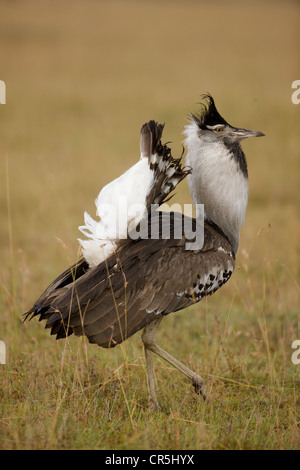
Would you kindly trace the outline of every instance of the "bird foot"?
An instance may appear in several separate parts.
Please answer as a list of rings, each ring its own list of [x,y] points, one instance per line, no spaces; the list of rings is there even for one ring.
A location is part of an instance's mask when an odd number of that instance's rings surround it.
[[[149,399],[148,412],[151,413],[155,411],[159,411],[161,408],[158,401],[156,397],[155,398],[150,396],[149,395]]]
[[[203,398],[203,400],[206,400],[207,396],[206,391],[206,389],[203,378],[199,376],[198,377],[193,379],[192,382],[192,384],[197,394],[201,394]]]

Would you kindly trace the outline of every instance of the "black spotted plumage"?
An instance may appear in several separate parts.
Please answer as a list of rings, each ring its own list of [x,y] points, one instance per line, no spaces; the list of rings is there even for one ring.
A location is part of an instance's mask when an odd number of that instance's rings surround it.
[[[166,144],[162,144],[161,139],[164,126],[165,125],[159,124],[152,120],[142,126],[140,139],[141,153],[148,157],[150,169],[154,172],[153,184],[147,196],[146,201],[148,212],[151,212],[151,205],[157,205],[158,206],[169,200],[168,196],[174,189],[190,172],[190,168],[183,168],[181,164],[182,157],[176,159],[172,157],[171,150]]]
[[[51,334],[56,334],[57,340],[73,333],[77,335],[85,334],[91,343],[96,343],[103,347],[112,347],[120,343],[148,324],[159,315],[165,315],[189,306],[207,295],[211,295],[209,288],[201,284],[201,279],[208,278],[212,266],[217,265],[221,273],[234,269],[234,258],[227,255],[231,253],[231,244],[209,225],[205,224],[204,244],[201,251],[185,250],[185,237],[178,239],[173,238],[174,219],[184,217],[180,214],[174,214],[171,219],[171,238],[127,240],[120,248],[118,252],[99,265],[86,271],[86,262],[82,259],[53,282],[26,315],[39,315],[39,320],[46,320],[46,328],[51,328]],[[201,296],[193,295],[194,283],[202,290]],[[157,224],[157,229],[161,231],[161,224]],[[154,218],[158,219],[160,214],[156,213]],[[152,229],[155,223],[152,216]],[[223,250],[217,250],[221,246]]]

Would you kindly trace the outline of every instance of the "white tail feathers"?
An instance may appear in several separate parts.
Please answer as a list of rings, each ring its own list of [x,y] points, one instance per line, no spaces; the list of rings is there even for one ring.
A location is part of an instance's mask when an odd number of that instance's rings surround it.
[[[85,224],[78,228],[89,240],[79,240],[82,248],[82,254],[91,267],[97,265],[113,253],[120,241],[128,237],[128,233],[136,228],[142,219],[147,217],[151,210],[151,204],[160,205],[181,180],[187,175],[188,171],[181,168],[180,159],[176,160],[172,158],[170,149],[161,143],[161,137],[164,125],[151,121],[142,126],[140,137],[140,160],[117,179],[103,187],[95,201],[97,210],[96,214],[101,220],[95,221],[90,215],[85,212],[84,217]]]
[[[82,249],[83,255],[91,267],[105,259],[107,254],[110,255],[116,247],[119,240],[126,239],[128,235],[128,230],[129,224],[136,227],[141,220],[147,213],[146,202],[146,198],[152,184],[153,178],[153,173],[150,169],[147,159],[141,158],[138,162],[121,176],[104,187],[100,192],[95,202],[97,210],[96,213],[101,220],[95,221],[89,214],[85,212],[84,217],[85,224],[78,228],[89,240],[85,241],[79,239]]]

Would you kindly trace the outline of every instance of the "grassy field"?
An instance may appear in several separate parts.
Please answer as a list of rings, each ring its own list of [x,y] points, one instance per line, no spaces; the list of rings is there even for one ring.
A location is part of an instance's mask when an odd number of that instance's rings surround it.
[[[299,2],[277,1],[230,2],[164,1],[29,1],[0,2],[0,79],[5,81],[7,90],[6,105],[0,106],[0,246],[1,262],[0,285],[0,337],[7,345],[7,364],[0,367],[0,449],[300,449],[300,366],[292,363],[292,342],[300,337],[299,306],[299,235],[300,105],[291,104],[292,82],[300,78],[299,55]],[[221,113],[232,125],[264,131],[266,138],[245,142],[244,147],[248,160],[250,184],[249,204],[237,260],[237,268],[230,282],[213,296],[189,309],[166,317],[159,330],[158,343],[206,379],[210,399],[204,403],[179,373],[157,358],[155,364],[161,411],[148,414],[145,362],[139,333],[122,345],[111,351],[98,348],[74,337],[56,342],[37,320],[23,325],[21,317],[50,281],[78,257],[77,227],[82,224],[84,211],[95,214],[94,199],[102,186],[122,173],[138,159],[139,131],[142,124],[151,118],[166,123],[164,138],[171,142],[174,156],[181,153],[182,130],[189,112],[196,112],[201,93],[212,93]],[[191,201],[185,181],[178,190],[173,202],[187,203]]]

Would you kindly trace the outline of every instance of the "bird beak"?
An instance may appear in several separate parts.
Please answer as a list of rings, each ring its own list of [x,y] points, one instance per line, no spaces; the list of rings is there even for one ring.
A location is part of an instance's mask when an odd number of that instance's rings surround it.
[[[247,138],[253,137],[257,137],[264,136],[265,134],[259,131],[253,130],[249,130],[241,128],[232,128],[231,135],[241,140]]]

